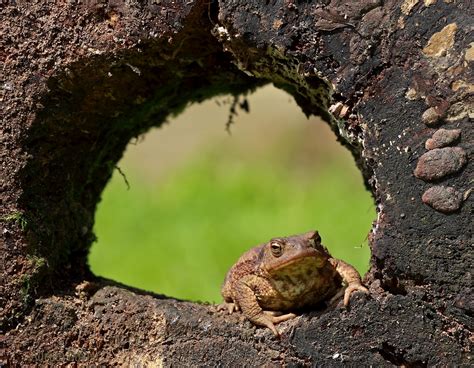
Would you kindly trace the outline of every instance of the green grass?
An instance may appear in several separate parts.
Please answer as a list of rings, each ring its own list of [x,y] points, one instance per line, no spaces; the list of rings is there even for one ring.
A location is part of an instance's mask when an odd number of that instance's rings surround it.
[[[142,180],[129,169],[124,169],[132,188],[128,190],[117,170],[105,191],[97,213],[95,229],[99,241],[91,248],[89,262],[94,273],[140,288],[184,299],[219,302],[221,285],[227,270],[245,250],[273,237],[295,234],[317,229],[333,256],[351,262],[362,274],[368,269],[369,251],[366,241],[366,236],[375,217],[373,202],[368,192],[364,189],[360,175],[354,176],[354,164],[335,163],[330,160],[319,161],[317,169],[301,168],[291,170],[275,158],[270,165],[267,159],[243,160],[229,160],[222,149],[204,154],[161,182],[153,184]]]

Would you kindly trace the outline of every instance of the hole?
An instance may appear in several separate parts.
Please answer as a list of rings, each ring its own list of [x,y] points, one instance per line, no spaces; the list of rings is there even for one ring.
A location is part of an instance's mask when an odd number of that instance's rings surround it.
[[[95,234],[99,240],[90,248],[89,263],[94,273],[139,288],[182,299],[221,302],[220,289],[226,272],[244,251],[275,236],[285,236],[317,229],[332,255],[353,264],[362,274],[367,271],[370,252],[365,238],[376,215],[373,200],[364,187],[362,177],[349,151],[336,141],[336,137],[327,124],[314,117],[307,120],[290,95],[273,87],[264,87],[249,97],[250,113],[239,112],[229,136],[225,128],[230,106],[223,98],[211,101],[189,107],[185,112],[169,124],[147,133],[142,142],[131,142],[119,166],[130,184],[130,190],[117,170],[104,192],[96,214]]]
[[[400,282],[398,278],[394,277],[386,279],[384,279],[381,286],[385,290],[389,292],[394,295],[403,295],[403,296],[407,295],[407,292],[405,286]]]
[[[420,368],[425,367],[428,365],[421,360],[409,361],[404,357],[408,354],[405,350],[397,348],[394,346],[386,342],[382,342],[382,348],[378,350],[379,354],[383,357],[383,359],[397,366],[400,366],[414,368]]]

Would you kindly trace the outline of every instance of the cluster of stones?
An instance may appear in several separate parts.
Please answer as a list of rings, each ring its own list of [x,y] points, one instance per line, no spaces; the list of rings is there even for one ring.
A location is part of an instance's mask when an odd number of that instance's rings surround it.
[[[414,174],[418,178],[427,182],[437,181],[460,171],[467,164],[467,155],[463,148],[459,147],[451,147],[459,141],[461,134],[461,129],[439,129],[425,142],[425,147],[428,151],[419,158]],[[422,201],[437,211],[444,213],[450,213],[459,209],[463,201],[463,195],[453,187],[437,185],[426,190],[422,196]],[[438,122],[439,117],[431,107],[423,114],[422,119],[427,126],[433,125]]]

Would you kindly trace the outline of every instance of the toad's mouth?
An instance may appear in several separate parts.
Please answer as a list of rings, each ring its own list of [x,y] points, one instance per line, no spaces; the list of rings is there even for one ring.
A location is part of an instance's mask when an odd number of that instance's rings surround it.
[[[291,266],[297,265],[302,267],[306,266],[310,266],[316,268],[320,268],[326,263],[326,258],[319,252],[313,248],[309,248],[290,258],[284,259],[276,260],[266,269],[270,273],[275,273]]]

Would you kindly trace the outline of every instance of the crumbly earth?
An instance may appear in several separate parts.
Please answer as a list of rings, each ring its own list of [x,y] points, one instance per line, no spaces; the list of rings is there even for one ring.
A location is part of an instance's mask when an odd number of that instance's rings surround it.
[[[473,317],[472,268],[472,165],[474,133],[471,120],[474,49],[469,3],[465,1],[438,2],[366,1],[351,2],[230,0],[226,1],[164,1],[91,2],[11,1],[0,7],[0,59],[2,63],[0,134],[0,366],[236,366],[292,366],[457,367],[472,366]],[[370,269],[363,281],[370,289],[371,299],[352,294],[350,310],[311,311],[296,321],[287,322],[293,332],[278,341],[267,338],[267,330],[250,330],[235,316],[213,314],[210,307],[101,283],[88,272],[86,255],[93,240],[94,213],[107,180],[129,142],[191,104],[225,92],[236,96],[270,82],[291,94],[306,115],[322,115],[353,155],[377,206],[377,218],[367,240],[371,250]],[[461,130],[460,140],[439,160],[422,161],[430,184],[412,174],[425,150],[424,144],[433,134],[433,126]],[[422,194],[435,184],[463,193],[462,207],[447,214],[422,203]],[[452,162],[461,155],[457,147],[464,149],[467,162],[460,168]],[[343,103],[338,115],[329,114],[329,106]],[[99,285],[97,293],[89,286],[82,286],[83,280]],[[433,124],[425,124],[426,111],[433,115]],[[433,178],[440,169],[445,175],[438,179]],[[347,219],[333,219],[342,225]]]
[[[219,307],[227,307],[229,313],[239,309],[254,324],[269,327],[277,337],[279,333],[274,324],[296,317],[294,313],[281,314],[283,312],[294,311],[309,307],[315,307],[323,301],[330,301],[337,300],[344,292],[344,305],[348,305],[350,296],[353,291],[369,292],[362,284],[360,276],[354,267],[340,260],[333,258],[321,243],[321,239],[317,231],[311,231],[304,234],[271,239],[268,243],[262,244],[251,249],[242,255],[237,262],[227,273],[222,290],[224,304]]]

